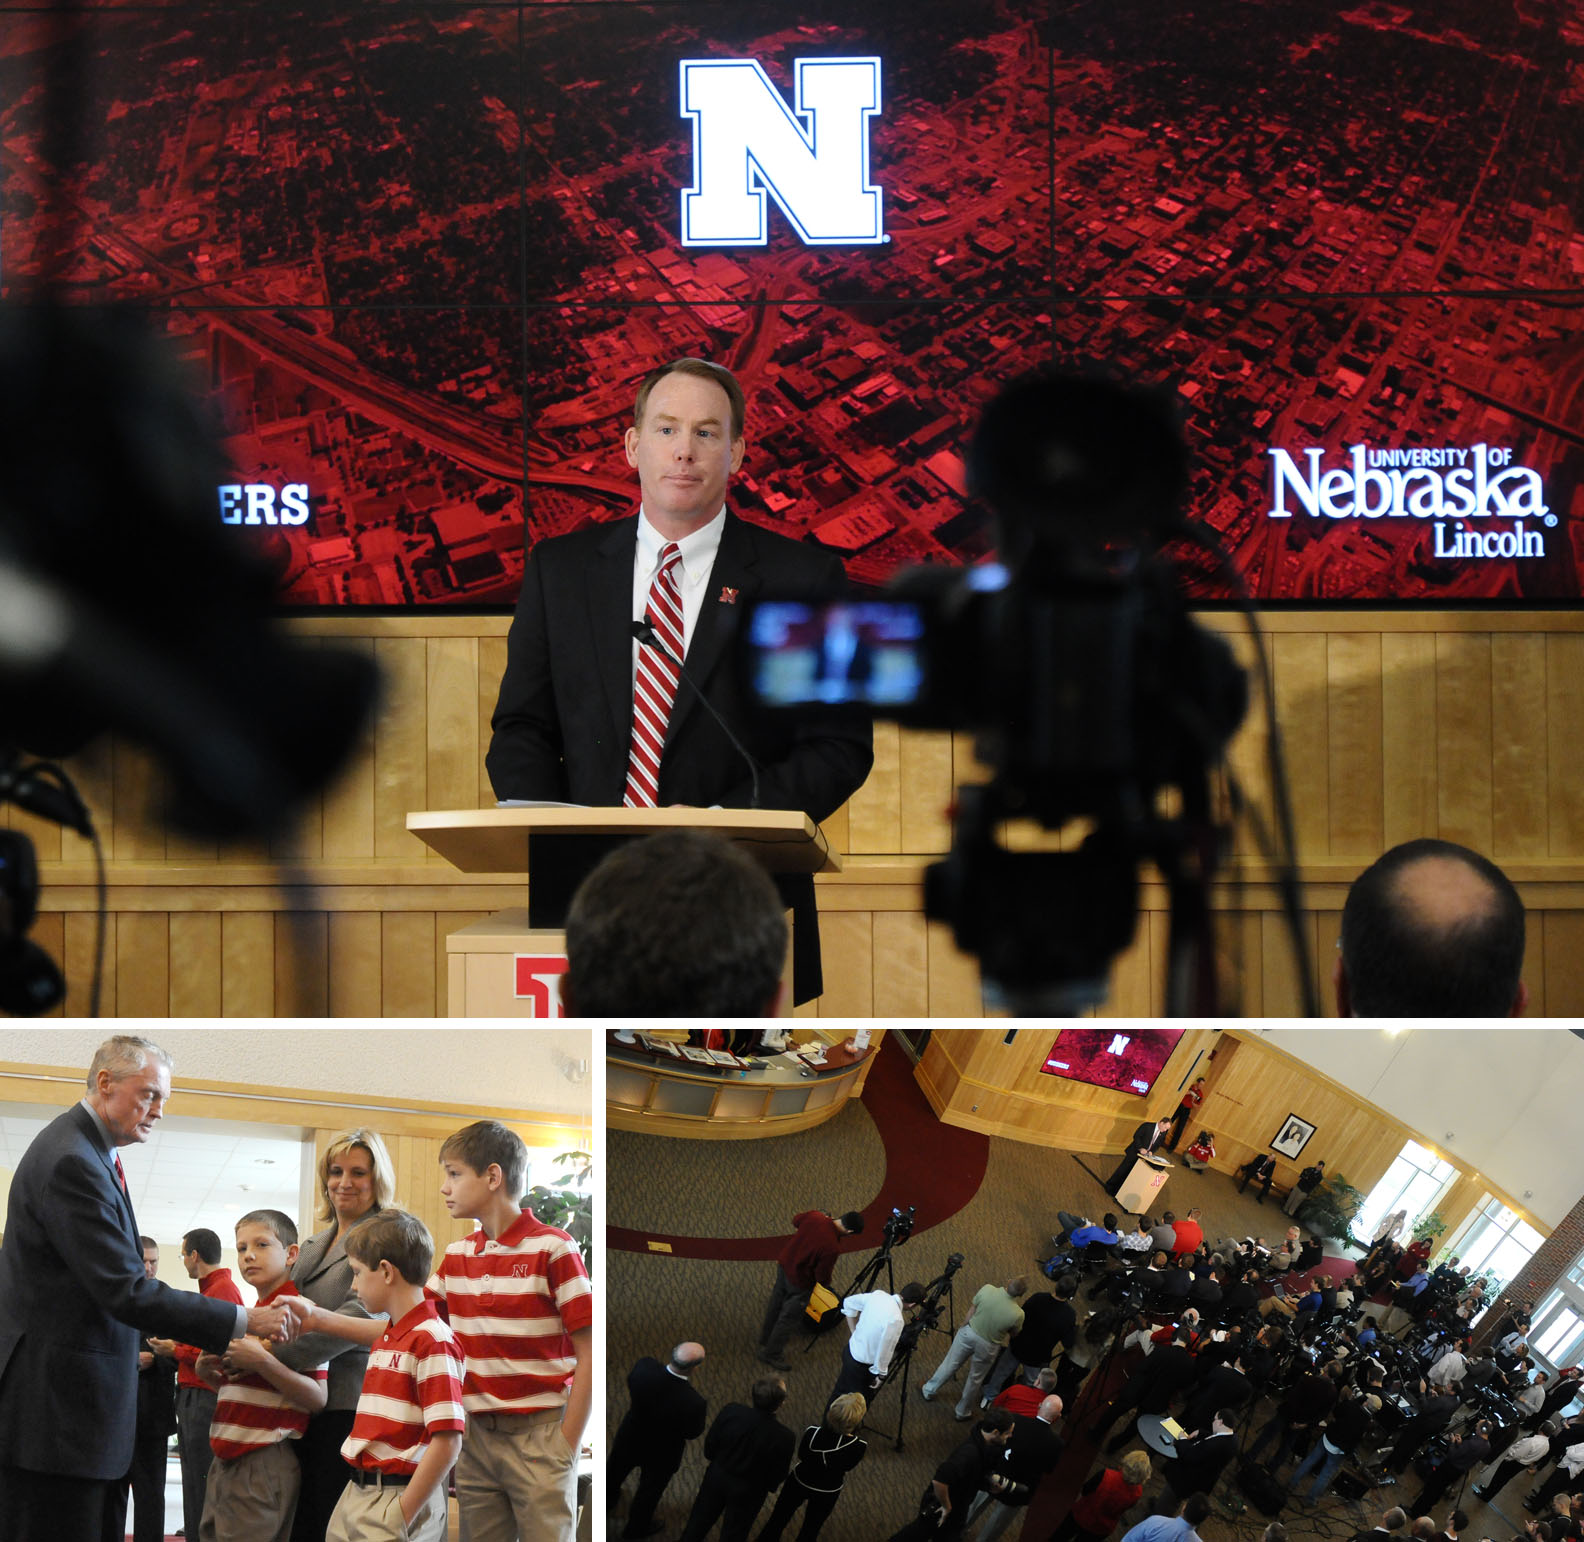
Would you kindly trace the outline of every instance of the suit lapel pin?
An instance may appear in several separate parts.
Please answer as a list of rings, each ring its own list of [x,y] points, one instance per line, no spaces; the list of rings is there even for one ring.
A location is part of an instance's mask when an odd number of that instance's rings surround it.
[[[718,599],[718,603],[729,605],[734,605],[738,599],[739,589],[723,585]]]

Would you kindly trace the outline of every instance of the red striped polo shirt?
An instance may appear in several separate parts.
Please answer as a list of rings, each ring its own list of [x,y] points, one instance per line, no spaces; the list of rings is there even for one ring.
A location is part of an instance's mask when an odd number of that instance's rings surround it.
[[[466,1431],[462,1399],[463,1355],[454,1333],[440,1317],[435,1303],[425,1300],[387,1328],[371,1349],[351,1434],[340,1449],[343,1458],[358,1469],[408,1477],[416,1468],[431,1435]]]
[[[578,1247],[569,1234],[538,1221],[527,1209],[499,1238],[489,1239],[483,1230],[448,1246],[427,1288],[445,1311],[467,1357],[463,1405],[471,1413],[526,1413],[564,1406],[576,1363],[569,1334],[592,1326],[592,1290]]]
[[[207,1297],[242,1305],[243,1299],[228,1268],[216,1267],[198,1281],[199,1293]],[[195,1364],[201,1350],[195,1346],[178,1343],[175,1347],[178,1386],[214,1390],[196,1374]]]
[[[281,1441],[300,1438],[308,1423],[309,1413],[290,1404],[284,1393],[255,1371],[224,1382],[219,1390],[210,1429],[210,1443],[216,1456],[232,1460]],[[296,1285],[288,1279],[268,1295],[259,1299],[262,1307],[282,1297],[299,1295]],[[327,1366],[322,1364],[303,1373],[322,1383],[327,1381]]]

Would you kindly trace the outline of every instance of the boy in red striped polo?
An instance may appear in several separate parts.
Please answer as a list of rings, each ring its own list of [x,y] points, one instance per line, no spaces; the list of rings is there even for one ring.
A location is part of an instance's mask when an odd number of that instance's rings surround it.
[[[301,1374],[283,1365],[260,1339],[246,1337],[232,1341],[224,1357],[203,1353],[196,1362],[197,1373],[219,1392],[209,1431],[212,1456],[199,1535],[202,1542],[290,1542],[302,1471],[289,1442],[300,1438],[310,1416],[326,1404],[327,1368],[323,1364]],[[257,1292],[261,1306],[298,1293],[288,1274],[298,1255],[298,1231],[290,1218],[275,1210],[257,1210],[235,1224],[239,1273]]]
[[[390,1318],[372,1345],[352,1431],[341,1451],[353,1471],[326,1530],[326,1542],[444,1542],[447,1535],[446,1476],[455,1463],[465,1425],[462,1403],[463,1358],[456,1337],[425,1293],[423,1283],[433,1264],[433,1242],[424,1223],[406,1212],[388,1209],[374,1213],[348,1230],[343,1245],[352,1268],[352,1289],[369,1313]],[[313,1308],[305,1316],[315,1329],[339,1315]]]
[[[526,1185],[527,1151],[517,1134],[496,1121],[480,1121],[452,1134],[441,1147],[442,1195],[452,1216],[478,1220],[480,1230],[447,1248],[429,1285],[461,1342],[468,1363],[463,1399],[469,1422],[455,1481],[464,1542],[567,1542],[575,1535],[576,1455],[589,1414],[592,1390],[592,1294],[579,1249],[569,1234],[541,1223],[518,1203]]]

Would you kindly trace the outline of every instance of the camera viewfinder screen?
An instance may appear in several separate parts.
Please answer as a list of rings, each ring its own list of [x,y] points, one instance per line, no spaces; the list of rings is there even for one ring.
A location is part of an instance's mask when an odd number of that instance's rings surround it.
[[[1148,1093],[1183,1035],[1182,1029],[1063,1029],[1040,1070],[1046,1074],[1141,1096]]]
[[[917,701],[923,684],[923,618],[918,606],[904,602],[825,603],[768,601],[755,607],[748,635],[753,656],[752,677],[756,694],[770,706],[787,707],[821,704],[896,708]]]

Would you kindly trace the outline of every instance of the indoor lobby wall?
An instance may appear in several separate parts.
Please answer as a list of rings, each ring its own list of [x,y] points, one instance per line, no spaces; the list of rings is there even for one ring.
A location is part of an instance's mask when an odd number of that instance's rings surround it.
[[[316,1161],[334,1140],[353,1127],[373,1128],[388,1146],[396,1176],[395,1203],[423,1220],[439,1248],[473,1233],[475,1223],[451,1219],[440,1195],[439,1150],[448,1135],[478,1119],[497,1119],[515,1131],[532,1150],[590,1150],[592,1126],[584,1122],[512,1108],[432,1102],[421,1107],[357,1093],[338,1094],[220,1080],[186,1079],[177,1074],[171,1085],[181,1116],[296,1129],[304,1140],[312,1136]],[[29,1103],[64,1111],[82,1093],[83,1069],[0,1062],[0,1103]],[[321,1223],[310,1214],[296,1217],[304,1237],[318,1230]]]
[[[932,1031],[914,1076],[942,1122],[1069,1151],[1119,1156],[1139,1122],[1172,1113],[1180,1099],[1179,1088],[1190,1075],[1206,1077],[1206,1100],[1189,1133],[1207,1127],[1217,1138],[1212,1169],[1229,1174],[1267,1148],[1289,1115],[1296,1114],[1317,1130],[1296,1162],[1277,1156],[1276,1187],[1288,1190],[1301,1169],[1318,1159],[1366,1193],[1381,1179],[1408,1139],[1420,1141],[1459,1170],[1452,1186],[1436,1206],[1450,1234],[1464,1221],[1487,1190],[1495,1193],[1544,1234],[1551,1228],[1419,1130],[1387,1114],[1255,1036],[1216,1029],[1187,1029],[1147,1099],[1068,1081],[1039,1070],[1057,1037],[1054,1025],[1041,1030],[1021,1029],[1009,1045],[1002,1032],[964,1029]]]
[[[509,876],[458,874],[404,830],[409,810],[473,807],[493,801],[482,762],[505,651],[508,618],[435,615],[300,620],[297,631],[366,648],[386,671],[385,706],[347,774],[312,807],[300,829],[270,851],[223,851],[172,837],[142,816],[153,778],[142,756],[123,750],[72,763],[106,842],[110,898],[104,1011],[122,1015],[441,1015],[446,1010],[445,936],[499,908],[525,903],[526,887]],[[1584,646],[1584,612],[1333,612],[1265,614],[1297,831],[1305,936],[1327,975],[1348,882],[1382,848],[1417,835],[1440,835],[1490,853],[1517,881],[1531,912],[1526,975],[1533,1015],[1584,1015]],[[967,738],[878,725],[872,777],[825,828],[846,869],[818,879],[827,992],[805,1011],[831,1016],[978,1016],[982,1010],[975,967],[922,912],[919,869],[950,842],[946,813],[958,783],[983,777]],[[1300,994],[1270,869],[1244,840],[1216,891],[1228,975],[1239,983],[1228,1011],[1282,1017],[1298,1011]],[[43,887],[34,935],[68,970],[67,1015],[86,1013],[96,905],[91,854],[82,839],[6,810],[38,843]],[[1168,918],[1164,885],[1145,881],[1138,939],[1116,965],[1103,1016],[1160,1013]],[[1233,746],[1232,767],[1253,798],[1265,800],[1264,726],[1254,713]],[[1249,657],[1237,620],[1220,613],[1209,619]]]

